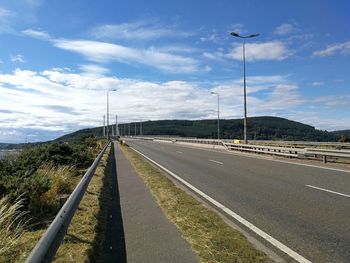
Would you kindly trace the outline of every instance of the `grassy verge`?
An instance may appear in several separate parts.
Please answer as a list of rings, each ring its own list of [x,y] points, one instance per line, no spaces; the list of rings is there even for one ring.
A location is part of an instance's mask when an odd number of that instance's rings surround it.
[[[40,238],[60,208],[61,199],[70,194],[85,172],[86,165],[58,165],[52,160],[59,160],[65,156],[69,159],[77,162],[86,161],[85,155],[94,158],[105,144],[104,140],[90,141],[73,147],[79,147],[80,155],[74,154],[68,155],[57,151],[57,146],[45,148],[41,157],[33,158],[41,160],[36,169],[32,170],[32,177],[21,179],[14,183],[7,177],[0,177],[0,194],[4,186],[9,188],[13,187],[15,191],[4,197],[0,196],[0,262],[23,262]],[[90,256],[87,252],[95,248],[98,230],[96,220],[101,220],[104,209],[100,209],[102,199],[107,199],[102,192],[105,186],[104,178],[105,168],[109,154],[109,149],[107,149],[82,201],[77,213],[72,222],[73,227],[71,227],[62,249],[62,262],[83,262],[85,255]],[[12,163],[2,162],[0,166],[10,173],[14,167],[8,165]],[[31,156],[43,149],[29,149]],[[20,164],[26,162],[32,163],[22,156],[22,162],[16,161]],[[26,179],[28,184],[20,185]],[[17,201],[11,201],[17,196]],[[72,256],[77,256],[73,261]],[[50,161],[41,161],[46,159]]]
[[[131,162],[139,176],[143,179],[156,199],[168,218],[177,226],[182,233],[183,237],[190,243],[194,252],[198,254],[200,261],[204,263],[225,262],[229,263],[238,262],[273,262],[263,252],[256,250],[242,234],[229,226],[215,213],[204,207],[201,203],[185,192],[174,185],[159,169],[154,167],[142,157],[127,147],[121,147],[123,152]]]
[[[109,147],[102,158],[94,176],[92,178],[85,194],[76,213],[73,218],[66,235],[56,255],[54,262],[73,262],[77,263],[82,262],[95,262],[97,259],[101,250],[100,244],[103,243],[102,237],[104,236],[104,226],[107,220],[106,207],[104,206],[107,202],[109,196],[106,190],[107,187],[105,179],[107,167],[106,166],[108,158],[110,154],[110,147]]]

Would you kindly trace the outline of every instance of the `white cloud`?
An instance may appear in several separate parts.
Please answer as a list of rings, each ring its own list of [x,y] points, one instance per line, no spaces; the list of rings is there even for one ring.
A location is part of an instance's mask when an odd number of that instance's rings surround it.
[[[199,62],[192,58],[170,53],[162,52],[153,47],[146,49],[140,49],[132,48],[120,45],[103,42],[83,40],[74,40],[58,39],[54,41],[54,45],[59,48],[75,52],[81,54],[87,59],[91,61],[102,63],[113,61],[125,63],[141,64],[153,67],[164,71],[176,73],[191,73],[200,71]]]
[[[246,58],[248,61],[263,60],[281,60],[285,59],[291,55],[291,51],[287,48],[283,42],[277,41],[270,41],[272,42],[258,43],[246,43]],[[239,44],[234,46],[233,50],[227,55],[227,57],[238,60],[243,60],[242,53],[242,46],[243,45]]]
[[[284,24],[283,24],[279,26],[275,29],[274,34],[279,35],[286,35],[292,33],[296,31],[295,25],[287,23],[286,23]]]
[[[50,40],[51,38],[51,37],[47,32],[39,30],[28,29],[23,31],[22,32],[22,33],[31,37],[45,40]]]
[[[11,26],[16,15],[14,12],[8,9],[1,7],[0,8],[0,33],[9,32],[13,31]]]
[[[17,54],[19,55],[11,56],[11,62],[18,62],[23,63],[25,62],[24,57],[23,55]]]
[[[45,40],[50,41],[55,47],[77,53],[83,55],[88,60],[100,63],[107,63],[113,61],[129,64],[144,65],[159,69],[163,71],[174,73],[191,73],[201,71],[207,71],[207,67],[201,67],[199,61],[183,54],[191,53],[197,50],[183,46],[168,46],[160,48],[153,47],[145,48],[135,48],[122,45],[109,43],[100,41],[64,39],[53,38],[46,32],[37,30],[27,29],[21,33],[23,33],[28,36]]]
[[[110,109],[111,115],[117,113],[121,122],[131,121],[165,119],[198,119],[215,118],[216,110],[216,100],[210,95],[210,91],[219,91],[222,99],[222,117],[242,116],[242,83],[238,80],[225,84],[212,84],[210,88],[202,88],[199,84],[183,81],[171,81],[158,83],[145,81],[104,76],[94,65],[82,65],[82,72],[78,73],[62,69],[52,69],[39,72],[18,69],[10,74],[0,74],[0,91],[2,95],[0,99],[0,131],[10,131],[22,129],[33,129],[57,136],[62,133],[86,127],[101,125],[102,117],[106,110],[106,90],[116,87],[117,91],[110,94]],[[282,83],[288,81],[282,76],[253,76],[248,81],[248,97],[250,101],[261,101],[260,105],[264,105],[264,98],[258,99],[257,93],[263,91],[271,95]],[[285,89],[283,95],[286,99],[289,91]],[[259,110],[254,106],[249,109],[255,112]],[[89,70],[98,74],[86,74]],[[13,109],[13,105],[17,105],[15,111],[7,109]],[[290,104],[285,104],[284,108],[288,108]],[[281,102],[279,108],[284,106]]]
[[[97,76],[101,76],[106,74],[109,73],[109,69],[101,66],[100,65],[90,64],[83,64],[85,65],[80,65],[79,68],[81,69],[82,73],[86,75]]]
[[[243,114],[243,91],[241,79],[223,83],[210,83],[209,87],[203,88],[197,83],[178,80],[163,82],[153,82],[131,79],[125,79],[103,75],[104,68],[89,64],[81,66],[82,72],[77,72],[67,69],[51,69],[38,72],[18,69],[10,74],[0,74],[0,141],[8,140],[24,140],[24,134],[34,134],[32,140],[38,140],[49,139],[82,128],[102,125],[102,118],[106,111],[106,91],[113,88],[118,90],[110,94],[110,109],[111,117],[118,113],[119,122],[139,121],[163,119],[201,119],[216,118],[216,98],[210,95],[211,91],[219,92],[221,101],[221,117],[226,118],[240,118]],[[273,75],[271,76],[251,76],[248,80],[247,92],[248,96],[248,116],[274,115],[287,117],[313,124],[319,127],[332,129],[332,126],[320,122],[322,113],[309,119],[306,118],[308,111],[301,113],[300,108],[311,105],[321,105],[332,108],[340,101],[340,97],[332,98],[315,98],[307,101],[300,92],[298,85],[290,81],[287,76]],[[348,96],[342,105],[347,108],[350,104]]]
[[[167,37],[172,37],[170,38],[189,36],[190,34],[186,32],[179,31],[173,26],[169,26],[162,25],[153,20],[149,21],[143,20],[142,21],[130,22],[132,23],[112,24],[102,25],[95,28],[90,33],[95,37],[99,39],[122,39],[134,41],[137,40],[143,40],[141,41],[157,39]]]
[[[342,43],[338,43],[327,46],[325,49],[313,52],[313,56],[317,56],[321,57],[328,56],[338,53],[345,55],[350,55],[350,41],[349,41]]]
[[[324,82],[318,81],[314,81],[316,82],[312,82],[311,85],[314,86],[323,86],[324,84]]]

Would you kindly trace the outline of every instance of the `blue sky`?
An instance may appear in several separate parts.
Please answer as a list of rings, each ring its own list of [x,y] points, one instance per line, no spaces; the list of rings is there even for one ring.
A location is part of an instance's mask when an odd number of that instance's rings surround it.
[[[350,129],[350,37],[349,24],[350,4],[345,1],[257,1],[231,1],[227,0],[211,1],[146,1],[28,0],[0,1],[0,142],[19,142],[47,140],[78,129],[101,125],[106,106],[106,91],[113,88],[118,91],[110,93],[111,115],[118,114],[120,122],[166,119],[199,119],[216,118],[216,99],[210,92],[219,92],[221,100],[221,117],[226,118],[241,118],[243,114],[242,61],[242,42],[228,34],[232,31],[242,34],[260,33],[259,37],[248,40],[246,45],[248,85],[248,116],[279,116],[309,124],[324,130]]]

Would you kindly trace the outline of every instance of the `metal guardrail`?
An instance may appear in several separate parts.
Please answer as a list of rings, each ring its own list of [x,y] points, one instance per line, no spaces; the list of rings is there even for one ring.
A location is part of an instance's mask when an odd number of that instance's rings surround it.
[[[317,145],[338,147],[341,146],[345,147],[349,143],[335,143],[331,142],[327,143],[319,142],[310,142],[268,141],[252,141],[257,143],[260,142],[263,144],[262,145],[256,144],[241,144],[231,143],[232,140],[201,139],[190,138],[170,137],[152,137],[148,136],[146,137],[142,137],[138,136],[133,138],[137,139],[152,140],[169,141],[174,143],[179,142],[216,145],[221,145],[230,150],[245,152],[268,154],[273,155],[280,156],[298,158],[317,157],[321,157],[326,164],[328,158],[335,158],[346,159],[350,158],[350,150],[346,150],[317,148],[308,148],[302,147],[302,143],[304,145],[319,146]],[[276,146],[265,145],[268,143],[275,144],[280,145]],[[285,144],[286,146],[279,146]]]
[[[25,262],[28,263],[34,263],[51,262],[53,259],[65,235],[69,225],[89,184],[91,179],[95,172],[102,157],[110,142],[108,142],[100,152],[90,167],[86,172],[80,181],[54,219],[48,228],[29,255]]]
[[[336,142],[323,142],[303,141],[281,141],[261,140],[250,140],[250,143],[257,145],[257,144],[261,145],[280,146],[284,146],[286,145],[296,147],[306,147],[304,146],[313,147],[328,147],[345,148],[350,149],[350,143]]]
[[[296,148],[276,147],[266,146],[256,145],[236,144],[228,143],[224,143],[225,146],[230,150],[234,150],[244,152],[264,153],[267,154],[283,156],[288,157],[298,157],[298,154],[302,151],[304,150]]]
[[[350,158],[350,151],[346,150],[326,149],[321,149],[305,148],[303,153],[302,151],[300,154],[300,155],[305,156],[314,156],[312,157],[322,156],[324,164],[325,163],[326,163],[328,158],[343,158],[347,159]]]

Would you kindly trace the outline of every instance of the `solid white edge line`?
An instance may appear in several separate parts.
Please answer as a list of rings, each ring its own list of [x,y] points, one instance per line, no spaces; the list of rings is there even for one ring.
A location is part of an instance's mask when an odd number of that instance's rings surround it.
[[[272,156],[257,156],[252,153],[244,153],[237,151],[233,151],[228,150],[224,151],[220,151],[211,149],[207,149],[188,145],[180,144],[175,145],[181,147],[181,146],[194,149],[212,152],[221,153],[229,155],[234,155],[243,157],[250,158],[265,160],[275,162],[285,163],[290,164],[309,167],[322,169],[327,170],[342,172],[346,173],[350,173],[350,170],[346,170],[338,168],[326,167],[316,165],[299,163],[291,162],[290,161],[271,159],[274,157]],[[158,141],[155,143],[163,143]],[[295,159],[298,160],[300,159]]]
[[[350,198],[350,195],[345,194],[338,192],[330,190],[323,188],[318,187],[310,185],[305,185],[305,186],[319,190],[335,194],[342,196],[344,196]]]
[[[274,238],[248,221],[220,203],[192,185],[166,168],[139,151],[132,147],[129,147],[132,149],[143,157],[163,170],[189,188],[214,205],[222,210],[236,220],[242,224],[247,227],[261,237],[274,246],[288,255],[295,260],[302,263],[311,263],[311,262]]]
[[[219,164],[223,165],[223,163],[219,161],[209,159],[209,161]]]

